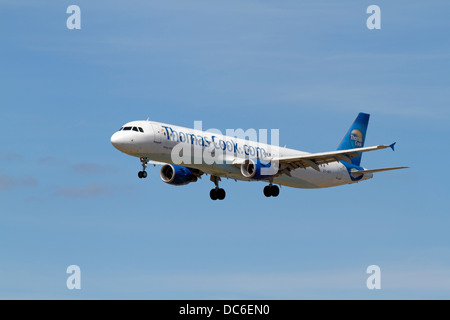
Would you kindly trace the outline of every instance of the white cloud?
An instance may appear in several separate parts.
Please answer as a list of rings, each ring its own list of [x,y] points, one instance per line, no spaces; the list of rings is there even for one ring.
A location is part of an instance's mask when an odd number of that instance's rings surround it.
[[[8,190],[12,189],[16,187],[34,187],[38,185],[38,180],[33,177],[20,178],[8,176],[9,175],[1,175],[0,173],[0,190]]]
[[[75,172],[86,175],[101,174],[106,173],[108,170],[104,166],[92,163],[80,163],[72,166]]]
[[[55,194],[62,197],[71,198],[79,198],[94,197],[103,196],[107,195],[112,194],[112,188],[106,185],[98,184],[90,184],[85,186],[79,187],[62,187],[57,190]]]
[[[0,175],[0,190],[8,190],[12,188],[16,185],[15,181],[10,177],[5,175]]]
[[[23,159],[23,156],[14,152],[9,151],[7,152],[0,152],[0,158],[1,160],[10,161],[18,161]]]

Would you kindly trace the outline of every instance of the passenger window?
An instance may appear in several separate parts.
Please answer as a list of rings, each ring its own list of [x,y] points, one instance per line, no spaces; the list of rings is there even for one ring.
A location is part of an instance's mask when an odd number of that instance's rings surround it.
[[[131,127],[124,127],[123,131],[124,130],[125,131],[129,131],[133,128]]]
[[[135,127],[133,127],[132,130],[138,132],[138,129]]]
[[[138,128],[141,133],[145,133],[144,132],[143,128],[140,127]]]

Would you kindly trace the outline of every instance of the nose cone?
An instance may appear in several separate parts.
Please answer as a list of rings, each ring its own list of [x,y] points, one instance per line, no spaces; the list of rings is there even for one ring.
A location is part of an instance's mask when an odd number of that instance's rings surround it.
[[[119,132],[114,133],[111,137],[111,144],[116,148],[118,148],[121,143],[120,141],[120,139],[121,141]]]
[[[117,132],[113,134],[111,138],[111,143],[114,147],[120,151],[125,152],[129,151],[128,149],[130,148],[131,144],[129,137],[127,137],[127,135],[122,132]]]
[[[138,152],[140,151],[139,146],[135,141],[135,135],[130,132],[126,132],[121,131],[114,133],[111,137],[111,143],[115,148],[124,153],[133,155],[133,154]]]

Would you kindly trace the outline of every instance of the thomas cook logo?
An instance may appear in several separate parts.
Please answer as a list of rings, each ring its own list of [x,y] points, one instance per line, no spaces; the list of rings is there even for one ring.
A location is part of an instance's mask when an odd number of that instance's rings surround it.
[[[363,146],[363,136],[360,130],[356,129],[355,129],[351,131],[350,136],[350,141],[354,148],[358,148]]]

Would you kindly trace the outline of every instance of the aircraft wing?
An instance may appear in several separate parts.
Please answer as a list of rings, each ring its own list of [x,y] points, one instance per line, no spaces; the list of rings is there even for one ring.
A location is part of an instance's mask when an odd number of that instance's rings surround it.
[[[162,166],[168,164],[166,163],[155,161],[151,160],[147,162],[149,163],[148,164],[156,166],[156,165],[160,165]]]
[[[297,168],[304,168],[311,167],[316,170],[320,172],[319,165],[334,162],[345,161],[351,163],[351,159],[361,155],[361,153],[389,148],[389,147],[394,150],[395,143],[390,145],[381,145],[369,147],[355,148],[354,149],[342,150],[320,153],[315,153],[289,157],[281,157],[272,159],[272,162],[278,162],[280,166],[281,164],[287,165],[288,168],[293,170]]]

